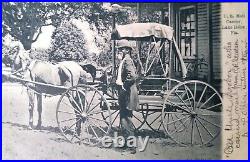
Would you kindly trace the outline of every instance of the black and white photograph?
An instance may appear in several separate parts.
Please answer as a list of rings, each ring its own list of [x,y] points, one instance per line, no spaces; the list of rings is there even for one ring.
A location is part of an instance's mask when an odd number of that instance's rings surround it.
[[[2,160],[46,160],[53,159],[57,160],[112,159],[169,159],[199,160],[222,159],[247,159],[248,141],[248,35],[248,3],[186,3],[90,2],[2,2]]]

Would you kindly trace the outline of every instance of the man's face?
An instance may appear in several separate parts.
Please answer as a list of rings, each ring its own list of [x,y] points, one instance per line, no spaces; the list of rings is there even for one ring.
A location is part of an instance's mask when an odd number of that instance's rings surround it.
[[[125,55],[130,53],[130,49],[128,48],[120,48],[118,51],[118,55],[117,56],[119,60],[122,60],[124,55]]]
[[[123,53],[119,52],[118,53],[117,58],[118,60],[122,60],[123,56]]]

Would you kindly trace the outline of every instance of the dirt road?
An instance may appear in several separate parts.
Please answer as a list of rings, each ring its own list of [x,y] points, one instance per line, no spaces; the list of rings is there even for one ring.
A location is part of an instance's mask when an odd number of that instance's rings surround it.
[[[60,134],[56,121],[56,104],[59,98],[60,97],[43,98],[43,126],[41,130],[28,130],[28,99],[26,93],[25,88],[15,83],[3,83],[2,86],[2,129],[2,158],[5,159],[220,159],[220,145],[219,140],[213,142],[214,145],[207,147],[201,147],[197,146],[191,147],[181,147],[177,145],[169,139],[151,138],[144,152],[138,152],[135,154],[130,154],[126,152],[122,152],[120,149],[114,148],[107,148],[91,147],[83,144],[81,145],[73,144],[66,142]],[[37,115],[36,109],[34,114]],[[36,125],[36,118],[34,118],[35,123]]]

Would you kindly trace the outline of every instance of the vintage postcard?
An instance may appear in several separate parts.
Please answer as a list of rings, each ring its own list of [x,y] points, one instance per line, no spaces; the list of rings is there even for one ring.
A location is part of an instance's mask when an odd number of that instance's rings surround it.
[[[58,159],[164,159],[205,160],[216,159],[248,159],[248,3],[157,3],[71,2],[2,2],[2,147],[2,159],[33,159],[37,160]]]

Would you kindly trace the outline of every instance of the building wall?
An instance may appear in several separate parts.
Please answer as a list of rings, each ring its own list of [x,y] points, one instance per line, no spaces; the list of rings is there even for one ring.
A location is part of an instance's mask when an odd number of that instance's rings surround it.
[[[210,80],[208,81],[212,82],[215,80],[219,80],[221,77],[221,70],[220,66],[221,58],[221,54],[220,49],[221,45],[220,22],[220,4],[218,3],[210,3],[212,4],[204,3],[198,3],[197,6],[197,51],[198,57],[199,59],[203,58],[208,64],[208,69],[206,70],[202,70],[198,72],[198,77],[202,79],[205,74]],[[209,10],[210,7],[210,12]]]
[[[221,62],[221,33],[220,29],[221,23],[220,3],[212,3],[211,6],[211,23],[212,41],[212,45],[211,43],[213,55],[212,60],[213,63],[212,64],[213,70],[212,68],[213,75],[212,79],[215,80],[220,80],[221,78],[221,66],[220,68]]]
[[[197,50],[196,48],[197,54],[199,59],[205,59],[205,60],[208,64],[209,60],[209,52],[210,54],[209,47],[209,19],[208,8],[208,4],[206,3],[198,3],[197,6]],[[208,78],[209,64],[208,67],[204,68],[203,70],[199,70],[198,73],[198,78],[204,78],[204,77]]]

